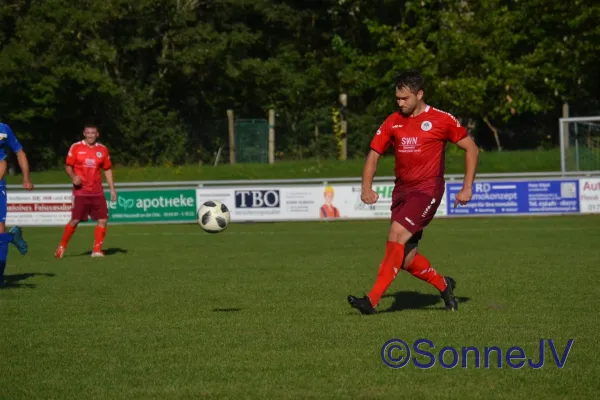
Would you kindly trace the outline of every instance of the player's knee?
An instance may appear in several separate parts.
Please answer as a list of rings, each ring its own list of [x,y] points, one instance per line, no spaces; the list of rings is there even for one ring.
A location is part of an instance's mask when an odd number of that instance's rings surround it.
[[[77,227],[78,223],[79,225],[80,220],[74,219],[73,219],[69,221],[69,224],[73,227]]]
[[[98,226],[103,227],[103,228],[106,227],[108,220],[106,219],[100,219],[102,220],[98,220]]]
[[[390,229],[388,240],[391,241],[403,244],[405,244],[409,241],[413,234],[405,228],[405,227],[398,223],[394,221]]]

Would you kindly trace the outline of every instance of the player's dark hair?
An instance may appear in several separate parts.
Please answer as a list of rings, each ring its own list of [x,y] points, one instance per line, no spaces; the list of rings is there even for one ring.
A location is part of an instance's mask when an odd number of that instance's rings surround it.
[[[424,89],[424,79],[419,73],[417,69],[413,69],[411,70],[403,71],[397,76],[396,81],[396,88],[400,90],[405,89],[409,89],[411,92],[416,93],[419,91]]]
[[[95,129],[99,132],[100,129],[99,128],[97,124],[91,123],[86,123],[84,126],[83,130],[90,128],[94,128]]]

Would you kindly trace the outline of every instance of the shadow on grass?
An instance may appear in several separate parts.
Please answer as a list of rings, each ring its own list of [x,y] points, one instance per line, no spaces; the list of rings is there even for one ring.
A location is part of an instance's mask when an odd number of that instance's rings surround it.
[[[109,256],[114,255],[118,253],[128,253],[128,249],[116,248],[109,248],[104,250],[103,251],[105,255],[105,256]],[[91,256],[92,251],[91,250],[80,254],[74,255],[71,257],[87,256]]]
[[[443,301],[439,295],[425,293],[421,293],[416,291],[400,291],[383,296],[383,298],[393,298],[393,304],[387,309],[379,311],[383,313],[388,312],[394,312],[406,310],[425,309],[430,309],[434,310],[439,309],[444,309],[444,305]],[[455,296],[458,302],[458,308],[460,311],[460,305],[470,301],[470,297]],[[439,307],[432,307],[437,305]]]
[[[56,275],[52,273],[22,273],[20,274],[5,275],[5,282],[3,286],[0,286],[0,290],[5,289],[27,288],[31,289],[36,288],[36,284],[23,283],[21,282],[36,276],[40,276],[53,277]]]

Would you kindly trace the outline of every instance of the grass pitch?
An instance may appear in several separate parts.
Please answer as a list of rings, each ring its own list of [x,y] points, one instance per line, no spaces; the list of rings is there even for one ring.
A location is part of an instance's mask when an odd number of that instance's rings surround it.
[[[11,248],[7,271],[10,287],[0,291],[0,358],[0,399],[197,399],[201,398],[352,399],[422,398],[427,399],[597,399],[600,388],[599,300],[600,264],[600,216],[433,220],[420,248],[440,272],[456,278],[460,307],[457,313],[444,312],[436,289],[401,271],[381,302],[379,315],[361,316],[345,302],[348,294],[361,295],[372,287],[384,251],[387,221],[311,223],[233,224],[222,234],[209,235],[192,225],[110,226],[105,245],[109,255],[102,260],[88,257],[94,230],[82,226],[74,236],[64,260],[51,258],[62,230],[58,228],[24,228],[31,252],[23,258]],[[410,343],[422,337],[435,343],[434,355],[441,347],[496,346],[505,351],[519,345],[534,362],[539,362],[539,339],[553,339],[560,358],[569,338],[574,341],[563,369],[558,368],[547,345],[544,367],[514,369],[492,357],[490,368],[476,367],[474,357],[467,358],[467,368],[446,369],[438,362],[430,369],[420,369],[411,363],[400,369],[387,368],[380,357],[383,344],[394,337]]]

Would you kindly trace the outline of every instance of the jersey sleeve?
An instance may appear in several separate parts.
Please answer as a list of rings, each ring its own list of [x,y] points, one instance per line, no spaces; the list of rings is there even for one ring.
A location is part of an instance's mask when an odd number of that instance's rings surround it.
[[[392,143],[393,140],[392,131],[390,127],[389,119],[386,119],[380,127],[376,132],[372,139],[370,144],[370,148],[382,156]]]
[[[70,148],[67,155],[65,163],[66,165],[73,166],[75,165],[76,158],[75,147],[76,149],[76,144],[72,144]]]
[[[448,114],[447,120],[446,139],[454,144],[468,136],[468,133],[465,127],[463,127],[460,123],[455,117],[450,114]]]
[[[7,137],[7,143],[13,152],[17,152],[23,149],[21,144],[12,130],[8,125],[4,124],[2,124],[3,130]]]
[[[104,170],[108,170],[112,168],[112,164],[110,156],[108,149],[105,150],[105,156],[104,154],[103,161],[101,167]]]

